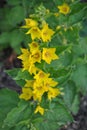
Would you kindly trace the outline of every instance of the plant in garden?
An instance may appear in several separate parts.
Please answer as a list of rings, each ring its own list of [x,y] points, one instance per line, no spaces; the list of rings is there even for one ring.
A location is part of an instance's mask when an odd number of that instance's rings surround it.
[[[1,125],[1,130],[5,130],[5,129],[9,130],[13,129],[14,130],[58,130],[64,125],[68,123],[74,121],[71,113],[75,114],[78,112],[79,104],[79,99],[80,93],[85,94],[87,91],[86,81],[87,79],[87,47],[86,43],[87,39],[84,35],[84,39],[82,36],[82,23],[87,17],[87,13],[86,15],[87,8],[86,4],[82,4],[77,1],[66,1],[66,3],[58,0],[54,1],[47,3],[53,7],[54,2],[54,8],[48,7],[48,5],[44,3],[35,8],[35,12],[29,15],[29,17],[25,18],[25,24],[21,25],[21,30],[25,30],[25,35],[29,40],[27,48],[21,48],[21,53],[18,57],[22,63],[22,68],[19,68],[7,71],[13,78],[22,88],[22,90],[19,95],[18,93],[7,89],[2,89],[0,92],[0,99],[2,103],[0,105],[1,106],[0,110],[2,114],[2,118],[0,117],[1,122],[0,127]],[[7,110],[4,109],[7,104]],[[5,103],[8,102],[8,104]]]

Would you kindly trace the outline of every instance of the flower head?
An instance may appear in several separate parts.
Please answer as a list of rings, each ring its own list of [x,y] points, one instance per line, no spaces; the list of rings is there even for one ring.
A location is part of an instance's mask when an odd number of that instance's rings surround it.
[[[46,63],[47,62],[49,65],[53,59],[54,60],[55,60],[59,58],[55,53],[56,49],[57,48],[43,48],[42,57],[43,61],[44,59]]]
[[[58,5],[59,12],[66,15],[67,14],[70,12],[70,8],[68,4],[64,3],[63,5],[59,6]]]
[[[51,38],[54,33],[54,31],[47,26],[49,25],[45,23],[43,26],[41,33],[41,37],[43,41],[43,42],[47,42],[51,40]]]
[[[28,70],[31,75],[34,74],[35,76],[38,70],[39,72],[39,68],[38,68],[33,64],[31,64]]]
[[[30,28],[38,25],[38,24],[35,20],[27,18],[26,20],[25,18],[25,25],[21,27],[24,28]]]
[[[31,99],[32,95],[32,90],[29,88],[24,88],[26,87],[22,88],[22,94],[20,94],[19,98],[22,99],[28,100]]]
[[[26,80],[26,83],[24,87],[27,88],[32,88],[34,83],[34,80]]]
[[[35,113],[39,112],[42,116],[44,113],[44,108],[40,107],[42,106],[37,106],[35,112],[33,113]]]
[[[41,33],[40,29],[36,26],[37,27],[33,27],[25,34],[31,34],[32,41],[33,40],[37,38],[40,39],[41,37]]]
[[[39,82],[40,81],[41,82],[47,79],[48,78],[50,74],[48,73],[46,73],[40,70],[34,77],[34,79],[35,79]]]
[[[38,62],[40,63],[41,61],[41,51],[40,50],[37,50],[33,51],[31,55],[31,59],[33,63]]]
[[[34,51],[39,49],[39,44],[37,42],[33,41],[30,45],[29,43],[30,51],[32,53]]]
[[[30,56],[30,51],[29,53],[28,49],[22,48],[21,49],[22,54],[21,55],[16,58],[18,58],[24,61],[28,60]]]
[[[50,87],[48,91],[48,99],[51,100],[51,99],[56,97],[57,96],[61,94],[60,90],[58,88],[54,88]]]

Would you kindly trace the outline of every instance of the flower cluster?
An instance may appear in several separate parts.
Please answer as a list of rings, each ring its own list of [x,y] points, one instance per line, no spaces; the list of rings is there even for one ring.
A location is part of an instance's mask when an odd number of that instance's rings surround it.
[[[38,102],[40,103],[42,99],[42,95],[43,97],[44,93],[47,93],[48,100],[52,100],[50,99],[54,98],[60,94],[60,90],[54,86],[58,85],[58,82],[54,81],[53,79],[49,77],[51,75],[48,73],[46,73],[42,71],[42,70],[37,67],[36,67],[35,63],[41,63],[42,59],[43,60],[47,63],[50,64],[52,60],[58,59],[59,58],[55,53],[56,49],[54,48],[42,48],[44,49],[40,50],[40,45],[36,42],[33,41],[29,46],[30,50],[26,49],[21,49],[22,53],[18,58],[22,60],[23,70],[27,70],[32,76],[33,74],[33,80],[26,80],[26,84],[25,85],[22,89],[22,95],[21,93],[20,98],[27,100],[34,98],[33,99],[33,100]],[[40,111],[39,112],[42,114]],[[35,112],[36,114],[36,111]]]
[[[19,97],[22,99],[27,100],[33,100],[37,102],[37,106],[34,112],[35,113],[39,112],[42,116],[43,115],[45,110],[41,105],[42,98],[43,98],[45,94],[47,98],[50,101],[54,98],[61,94],[61,92],[59,88],[57,87],[58,83],[58,82],[54,80],[54,79],[50,77],[50,73],[47,73],[43,71],[45,70],[38,67],[37,68],[37,64],[42,64],[42,62],[49,64],[54,60],[60,59],[56,53],[56,48],[54,48],[48,47],[48,46],[47,42],[51,41],[52,37],[55,32],[51,29],[46,21],[36,21],[36,20],[32,18],[29,18],[25,19],[25,25],[21,27],[24,28],[28,29],[29,30],[25,33],[31,35],[32,42],[30,43],[29,44],[29,48],[27,49],[21,48],[22,53],[18,58],[22,60],[23,70],[23,71],[25,70],[29,72],[33,77],[33,79],[31,80],[26,80],[26,82],[23,88],[22,87],[22,92]],[[69,9],[68,5],[65,4],[61,6],[58,6],[59,12],[65,14],[69,13],[70,9]],[[43,46],[44,42],[46,46],[45,47]]]
[[[28,18],[26,19],[25,20],[26,25],[21,27],[24,28],[28,28],[29,29],[26,33],[26,34],[30,34],[32,39],[33,40],[37,39],[35,38],[41,39],[44,41],[42,42],[47,42],[51,40],[51,36],[55,33],[54,32],[53,30],[49,28],[48,24],[45,22],[43,22],[40,28],[38,22],[35,21],[35,20]]]

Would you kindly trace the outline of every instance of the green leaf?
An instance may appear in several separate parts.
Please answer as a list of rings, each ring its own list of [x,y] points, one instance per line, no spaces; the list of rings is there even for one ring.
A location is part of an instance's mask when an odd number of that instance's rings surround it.
[[[86,14],[87,10],[87,5],[86,7],[82,9],[78,12],[74,13],[76,14],[70,15],[68,22],[69,25],[73,25],[74,24],[82,21],[85,17],[87,13]]]
[[[78,91],[79,91],[84,94],[86,94],[87,90],[87,64],[78,63],[75,68],[75,70],[73,70],[71,77],[71,78],[75,83],[77,87]]]
[[[21,68],[15,68],[11,70],[6,70],[7,73],[15,80],[19,80],[24,79],[22,80],[31,79],[33,78],[33,76],[29,74],[29,72],[25,70],[25,72],[24,70],[23,72]]]
[[[9,75],[16,81],[16,83],[22,87],[24,86],[25,82],[25,80],[29,80],[33,79],[33,76],[28,73],[30,72],[26,71],[22,71],[22,69],[20,68],[16,68],[11,70],[6,70],[6,71],[8,74]]]
[[[87,55],[87,43],[86,45],[87,41],[87,37],[83,37],[85,38],[79,38],[79,44],[75,45],[73,45],[72,52],[73,50],[73,55],[75,58],[73,59],[76,59],[77,56],[77,59],[79,55],[81,57],[82,56],[83,57],[86,53]]]
[[[30,112],[32,111],[31,107],[28,102],[27,102],[23,100],[24,101],[21,101],[18,105],[18,107],[13,108],[7,115],[6,119],[4,121],[3,126],[9,126],[10,128],[13,127],[20,125],[27,125],[28,124],[32,113]]]
[[[17,53],[18,54],[19,53],[20,55],[21,50],[20,52],[21,43],[24,41],[25,35],[22,31],[18,30],[15,29],[15,30],[10,33],[10,42],[11,46]]]
[[[21,0],[14,0],[16,1],[12,0],[7,0],[7,3],[10,5],[16,5],[21,3]]]
[[[87,35],[87,18],[83,21],[82,22],[82,28],[80,32],[80,36],[82,37],[86,37]]]
[[[22,125],[18,125],[20,126],[12,127],[11,130],[31,130],[26,126]]]
[[[3,32],[0,36],[0,44],[3,45],[9,42],[10,36],[8,32]]]
[[[0,130],[2,125],[2,124],[7,115],[7,113],[11,111],[11,109],[12,109],[17,106],[19,100],[18,95],[17,93],[11,90],[7,89],[1,89],[0,92]]]
[[[24,80],[33,79],[33,76],[29,74],[29,72],[25,70],[26,71],[22,71],[22,68],[18,73],[16,77],[15,76],[15,80],[19,80],[23,79]]]
[[[71,109],[72,112],[75,116],[78,112],[80,103],[80,98],[78,94],[77,95],[76,94],[72,104]]]
[[[71,81],[68,81],[65,85],[64,83],[63,89],[64,87],[63,93],[64,91],[64,97],[63,95],[64,101],[70,111],[74,114],[76,114],[78,112],[79,104],[79,99],[77,93],[77,89],[75,83]]]
[[[8,12],[6,17],[9,24],[13,26],[15,26],[19,23],[23,21],[26,16],[25,12],[23,7],[19,5],[20,6],[16,6],[10,9],[9,12]]]
[[[63,0],[59,1],[60,0],[53,0],[56,6],[61,5],[63,4]]]
[[[13,79],[18,75],[18,72],[22,69],[20,68],[15,68],[11,70],[6,70],[6,74],[7,72],[9,76],[10,75]]]

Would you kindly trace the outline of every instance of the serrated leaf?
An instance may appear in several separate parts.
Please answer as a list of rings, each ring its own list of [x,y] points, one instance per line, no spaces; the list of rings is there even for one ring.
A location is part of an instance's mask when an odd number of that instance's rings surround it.
[[[33,76],[29,74],[29,72],[25,70],[25,71],[20,70],[15,78],[15,80],[21,80],[21,79],[25,80],[29,79],[33,79]]]
[[[18,95],[17,93],[11,90],[7,89],[1,89],[0,92],[0,128],[1,130],[2,123],[6,117],[7,113],[10,111],[12,111],[10,110],[17,106],[19,100]]]
[[[87,6],[84,7],[86,8],[84,8],[78,12],[74,13],[76,14],[70,15],[68,22],[69,25],[72,25],[76,23],[80,22],[85,18],[87,10]]]
[[[79,104],[79,98],[77,97],[79,97],[77,93],[77,89],[75,83],[71,81],[68,81],[65,85],[64,83],[63,89],[64,87],[63,93],[64,91],[64,97],[63,95],[64,101],[69,110],[74,114],[76,114],[78,112]]]
[[[72,72],[71,78],[75,83],[77,87],[77,88],[81,93],[85,94],[87,91],[87,81],[86,83],[87,79],[87,64],[83,64],[79,63],[81,64],[78,63],[76,66],[75,70]]]
[[[78,112],[80,103],[80,98],[78,94],[77,95],[76,94],[72,104],[71,109],[72,112],[75,116]]]
[[[10,75],[13,79],[17,76],[18,72],[22,69],[20,68],[15,68],[11,70],[6,70],[6,74],[7,72],[9,76]]]
[[[82,56],[86,54],[87,54],[87,43],[86,45],[87,41],[87,38],[85,37],[83,38],[79,38],[79,44],[77,45],[73,45],[73,49],[72,47],[73,51],[73,56],[76,56],[74,57],[78,56],[76,57],[81,56]]]
[[[29,123],[29,119],[31,115],[31,108],[28,102],[24,101],[21,101],[18,105],[18,107],[13,108],[7,115],[6,119],[4,121],[3,126],[9,126],[9,128],[14,127],[21,124],[21,125],[25,125],[25,124]]]

